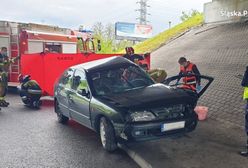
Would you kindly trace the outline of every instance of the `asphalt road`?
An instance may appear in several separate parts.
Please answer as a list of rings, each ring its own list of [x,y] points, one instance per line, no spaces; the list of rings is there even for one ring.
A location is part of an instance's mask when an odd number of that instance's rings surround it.
[[[53,111],[53,106],[51,101],[46,101],[40,110],[32,110],[24,106],[23,105],[18,95],[9,94],[11,95],[7,95],[7,100],[12,104],[7,108],[3,108],[0,112],[0,168],[11,167],[29,167],[27,168],[36,167],[34,168],[43,167],[66,167],[81,168],[79,167],[88,168],[107,168],[116,167],[121,168],[134,167],[138,167],[135,162],[131,160],[124,151],[120,150],[110,154],[103,149],[98,136],[92,131],[84,127],[73,121],[71,121],[66,125],[59,124],[56,119],[56,115]]]
[[[238,127],[228,124],[217,121],[210,118],[203,122],[199,122],[197,127],[195,131],[187,134],[183,136],[175,138],[167,138],[146,142],[127,145],[129,149],[136,152],[140,156],[148,163],[154,168],[247,168],[248,162],[248,158],[240,156],[238,152],[245,149],[245,142],[246,140],[244,131]]]

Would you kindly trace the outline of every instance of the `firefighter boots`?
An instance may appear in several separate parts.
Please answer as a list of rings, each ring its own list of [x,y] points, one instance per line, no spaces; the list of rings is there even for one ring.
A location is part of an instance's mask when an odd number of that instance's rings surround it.
[[[0,100],[0,107],[8,107],[9,103],[4,100]]]
[[[248,157],[248,140],[247,138],[246,149],[245,151],[241,151],[240,154],[241,156]]]

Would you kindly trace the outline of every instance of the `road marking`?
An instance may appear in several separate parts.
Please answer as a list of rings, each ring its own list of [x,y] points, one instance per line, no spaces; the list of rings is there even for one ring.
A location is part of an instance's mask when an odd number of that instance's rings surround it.
[[[129,156],[129,157],[135,161],[141,168],[152,168],[151,164],[150,164],[139,155],[135,152],[130,149],[125,145],[121,144],[118,143],[118,147],[125,151]]]

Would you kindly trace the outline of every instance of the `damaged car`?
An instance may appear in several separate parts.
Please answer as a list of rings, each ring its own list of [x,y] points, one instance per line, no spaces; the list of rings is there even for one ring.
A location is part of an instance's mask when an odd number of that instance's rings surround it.
[[[117,147],[117,143],[127,143],[155,139],[183,134],[193,131],[197,127],[198,117],[194,110],[200,95],[205,91],[212,81],[212,78],[206,77],[208,81],[201,93],[198,93],[170,85],[170,83],[179,78],[173,77],[168,79],[163,83],[155,83],[149,75],[141,67],[122,57],[117,56],[77,65],[71,67],[64,72],[56,84],[54,97],[55,109],[59,122],[65,124],[71,119],[99,133],[103,148],[109,151],[114,151]]]

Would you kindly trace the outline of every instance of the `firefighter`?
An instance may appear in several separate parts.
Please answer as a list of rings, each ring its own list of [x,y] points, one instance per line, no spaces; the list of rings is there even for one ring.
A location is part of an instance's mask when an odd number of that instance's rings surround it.
[[[30,75],[25,75],[24,77],[21,73],[18,77],[18,79],[21,85],[20,90],[20,95],[23,102],[25,104],[31,107],[39,108],[40,104],[41,106],[41,102],[40,100],[42,92],[40,87],[38,83],[34,80],[32,80],[30,79]]]
[[[147,71],[150,76],[155,82],[160,83],[161,83],[166,79],[167,75],[166,71],[161,69],[152,69]]]
[[[246,71],[245,71],[241,85],[244,87],[244,91],[243,98],[246,102],[245,115],[245,130],[247,135],[246,150],[247,151],[243,151],[240,153],[243,157],[244,156],[248,157],[248,65],[246,68]]]
[[[16,58],[10,59],[7,55],[4,59],[4,71],[6,76],[5,77],[5,85],[7,90],[8,86],[8,73],[10,65],[16,62],[17,59],[18,61],[19,57],[14,57]]]
[[[3,65],[4,64],[0,62],[0,106],[2,107],[6,107],[10,104],[4,100],[5,94],[5,84],[4,84],[5,82],[3,81],[4,77]]]
[[[134,49],[131,47],[126,47],[125,49],[126,53],[123,57],[139,65],[138,61],[140,60],[144,60],[144,57],[140,55],[136,54],[134,54]]]
[[[8,61],[7,48],[6,47],[2,47],[1,50],[0,55],[0,59],[2,60],[0,60],[2,64],[2,71],[6,72],[7,66],[6,65],[7,59]],[[7,75],[7,74],[2,73],[2,78],[4,79],[2,79],[5,84],[6,87],[7,85],[6,84],[8,80]]]
[[[4,65],[0,60],[0,107],[6,107],[10,104],[9,103],[5,101],[6,89],[6,84],[5,80],[6,78],[6,74],[3,69],[4,69]]]
[[[7,49],[6,47],[2,47],[0,53],[0,58],[1,74],[1,81],[0,88],[1,86],[0,93],[0,106],[5,107],[6,107],[10,104],[7,102],[6,102],[4,98],[7,92],[8,86],[8,73],[10,64],[14,63],[18,58],[19,60],[19,57],[17,57],[13,59],[9,59],[8,55],[7,54]]]
[[[2,47],[0,53],[0,58],[3,59],[7,57],[7,48],[6,47]]]
[[[10,103],[6,102],[4,98],[6,94],[7,90],[6,91],[8,81],[8,77],[5,71],[6,67],[7,52],[7,48],[6,47],[2,47],[0,53],[0,106],[3,107],[7,107],[9,104]]]
[[[201,86],[200,73],[196,65],[187,60],[185,57],[181,57],[178,61],[178,62],[180,65],[179,80],[178,78],[177,84],[182,76],[183,78],[183,86],[180,88],[188,89],[199,92],[201,90]]]
[[[142,65],[139,61],[144,60],[144,57],[140,55],[134,53],[134,51],[133,47],[126,47],[125,50],[126,50],[126,54],[123,56],[126,58],[140,66],[147,71],[147,72],[154,81],[158,83],[162,83],[165,79],[167,76],[167,74],[165,70],[159,69],[153,69],[149,70],[148,71],[147,66]]]

